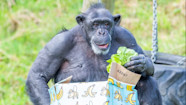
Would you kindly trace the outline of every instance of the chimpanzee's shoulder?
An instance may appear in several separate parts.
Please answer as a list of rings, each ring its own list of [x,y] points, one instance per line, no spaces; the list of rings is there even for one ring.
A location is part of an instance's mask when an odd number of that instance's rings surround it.
[[[65,55],[65,53],[70,51],[73,47],[75,43],[74,42],[74,38],[77,34],[78,30],[78,27],[77,26],[73,28],[68,30],[64,30],[60,32],[56,35],[48,42],[44,48],[49,54],[50,52],[50,55],[54,55],[56,56],[61,55]]]
[[[78,26],[76,26],[70,29],[63,28],[60,32],[53,37],[49,42],[56,42],[54,43],[58,42],[65,43],[65,45],[69,44],[69,43],[73,44],[74,42],[74,38],[78,36],[81,32],[80,27]]]
[[[127,46],[133,46],[137,45],[136,41],[134,37],[130,31],[125,28],[118,26],[116,26],[115,29],[114,35],[116,40],[121,44]]]

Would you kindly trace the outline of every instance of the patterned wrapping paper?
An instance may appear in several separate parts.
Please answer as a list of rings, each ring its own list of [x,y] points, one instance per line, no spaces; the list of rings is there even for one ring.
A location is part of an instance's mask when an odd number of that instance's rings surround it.
[[[58,102],[56,98],[56,92],[55,85],[53,86],[49,89],[48,89],[50,96],[50,103],[51,101],[50,105],[58,105]]]
[[[109,77],[108,82],[110,95],[107,95],[107,101],[109,103],[105,105],[139,105],[137,90],[133,88],[135,88],[135,86],[130,84],[129,84],[118,81],[115,79],[111,77]]]
[[[49,91],[51,99],[51,105],[139,105],[139,103],[137,95],[137,90],[133,89],[136,87],[134,86],[129,84],[123,83],[111,77],[109,77],[108,81],[96,82],[71,83],[59,84],[58,83],[49,89]]]
[[[100,82],[90,82],[84,83],[86,82],[80,83],[73,83],[59,84],[55,84],[51,89],[50,87],[49,91],[51,98],[51,105],[104,105],[105,101],[106,103],[107,98],[105,94],[106,89],[107,81],[104,81]]]

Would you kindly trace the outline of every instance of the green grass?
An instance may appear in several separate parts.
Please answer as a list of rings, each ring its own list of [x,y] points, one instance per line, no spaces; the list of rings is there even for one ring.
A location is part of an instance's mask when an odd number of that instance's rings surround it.
[[[11,2],[12,0],[1,0],[0,7],[0,105],[32,105],[25,91],[25,83],[27,76],[29,70],[37,55],[40,50],[54,35],[60,31],[62,27],[70,28],[76,25],[75,17],[79,14],[82,6],[82,0],[19,0],[15,0],[15,3]],[[158,19],[159,51],[172,54],[183,55],[185,56],[185,39],[186,35],[185,26],[185,15],[184,0],[159,0],[158,3]],[[130,30],[135,36],[137,41],[141,47],[145,50],[152,50],[151,36],[152,32],[152,0],[139,0],[141,1],[133,0],[117,0],[115,4],[115,9],[114,14],[122,14],[122,20],[121,25],[126,28]]]

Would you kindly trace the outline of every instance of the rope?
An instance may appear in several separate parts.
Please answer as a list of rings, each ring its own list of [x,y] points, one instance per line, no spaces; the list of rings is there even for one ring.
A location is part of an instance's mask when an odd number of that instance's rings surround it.
[[[157,25],[157,1],[155,0],[153,0],[153,27],[152,31],[153,29],[152,38],[152,48],[151,55],[152,53],[151,59],[153,62],[154,64],[157,59],[158,45],[158,40]]]

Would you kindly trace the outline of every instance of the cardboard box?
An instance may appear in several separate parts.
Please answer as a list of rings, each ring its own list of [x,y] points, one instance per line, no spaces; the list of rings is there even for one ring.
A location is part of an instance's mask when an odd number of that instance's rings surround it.
[[[137,95],[137,90],[134,89],[141,76],[132,72],[129,71],[122,66],[116,63],[112,63],[112,64],[109,76],[108,81],[88,82],[73,83],[69,83],[72,77],[70,77],[64,80],[57,83],[52,87],[49,90],[50,95],[51,99],[51,105],[139,105],[139,103]]]

